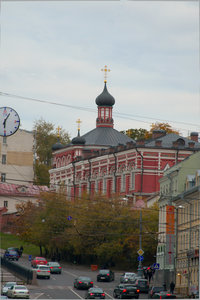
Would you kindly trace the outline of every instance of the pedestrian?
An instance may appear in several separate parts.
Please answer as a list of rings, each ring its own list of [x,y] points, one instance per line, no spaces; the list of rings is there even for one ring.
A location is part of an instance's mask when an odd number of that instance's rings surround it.
[[[174,293],[175,283],[172,281],[171,280],[170,287],[170,293],[174,294],[172,293]]]
[[[23,250],[23,246],[21,246],[20,249],[20,258],[22,256]]]

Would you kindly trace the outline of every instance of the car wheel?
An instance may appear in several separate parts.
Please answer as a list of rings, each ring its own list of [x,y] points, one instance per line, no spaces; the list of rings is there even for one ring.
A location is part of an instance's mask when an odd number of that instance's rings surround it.
[[[98,277],[97,280],[98,283],[100,281]]]
[[[116,298],[117,298],[117,295],[114,291],[113,293],[113,297]]]

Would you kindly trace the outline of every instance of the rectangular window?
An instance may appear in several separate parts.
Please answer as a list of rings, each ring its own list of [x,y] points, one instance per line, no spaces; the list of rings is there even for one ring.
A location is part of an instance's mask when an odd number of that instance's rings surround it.
[[[125,183],[126,179],[126,175],[124,174],[122,174],[121,177],[121,191],[125,191],[125,185],[126,181]]]
[[[6,155],[4,153],[2,156],[2,164],[6,164]]]
[[[7,144],[7,137],[4,136],[3,139],[3,144]]]
[[[135,187],[135,172],[132,172],[131,175],[131,189],[134,189]]]
[[[108,118],[109,116],[109,109],[107,107],[105,110],[105,118]]]
[[[8,205],[8,201],[5,200],[4,203],[4,207],[6,207],[7,209]]]
[[[1,173],[1,182],[5,182],[6,180],[6,173]]]

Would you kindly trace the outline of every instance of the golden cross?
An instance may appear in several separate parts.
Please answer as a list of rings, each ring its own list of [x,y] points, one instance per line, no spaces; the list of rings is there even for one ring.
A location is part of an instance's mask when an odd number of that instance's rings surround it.
[[[106,65],[105,65],[104,69],[102,69],[100,70],[104,72],[104,81],[106,84],[107,80],[107,72],[110,72],[110,68],[109,70]]]
[[[83,122],[79,119],[75,122],[78,123],[78,130],[80,130],[80,123],[81,123]]]
[[[60,135],[61,127],[58,126],[58,128],[56,128],[57,132],[57,136],[59,139]]]

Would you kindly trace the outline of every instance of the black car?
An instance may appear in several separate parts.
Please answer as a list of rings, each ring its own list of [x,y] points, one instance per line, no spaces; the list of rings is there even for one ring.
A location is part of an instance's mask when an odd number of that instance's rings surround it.
[[[14,247],[10,247],[6,249],[9,251],[12,250],[16,251],[19,255],[20,258],[22,253],[21,250],[18,248]]]
[[[113,297],[116,298],[121,298],[119,299],[128,298],[134,298],[138,299],[139,297],[140,290],[133,284],[118,284],[120,285],[116,286],[113,292]]]
[[[172,294],[166,291],[162,291],[159,293],[154,293],[154,296],[153,294],[152,299],[175,299],[177,298],[175,294]]]
[[[91,279],[92,278],[81,276],[77,278],[74,281],[74,287],[78,289],[88,289],[92,287],[93,287],[93,283]]]
[[[164,287],[162,286],[152,286],[150,290],[149,291],[149,298],[152,298],[155,293],[160,293],[158,292],[164,291]]]
[[[140,293],[148,293],[149,291],[149,283],[147,279],[139,278],[137,279],[136,280],[135,284],[140,291]]]
[[[15,260],[18,261],[19,257],[20,257],[18,253],[19,252],[17,252],[13,250],[6,250],[4,254],[4,258],[11,260]]]
[[[101,299],[105,299],[105,292],[100,288],[90,288],[87,292],[85,298],[86,299],[93,299],[97,298]]]
[[[99,270],[99,274],[97,276],[97,281],[114,281],[114,272],[110,271],[112,270],[105,269],[101,269],[103,270]]]

